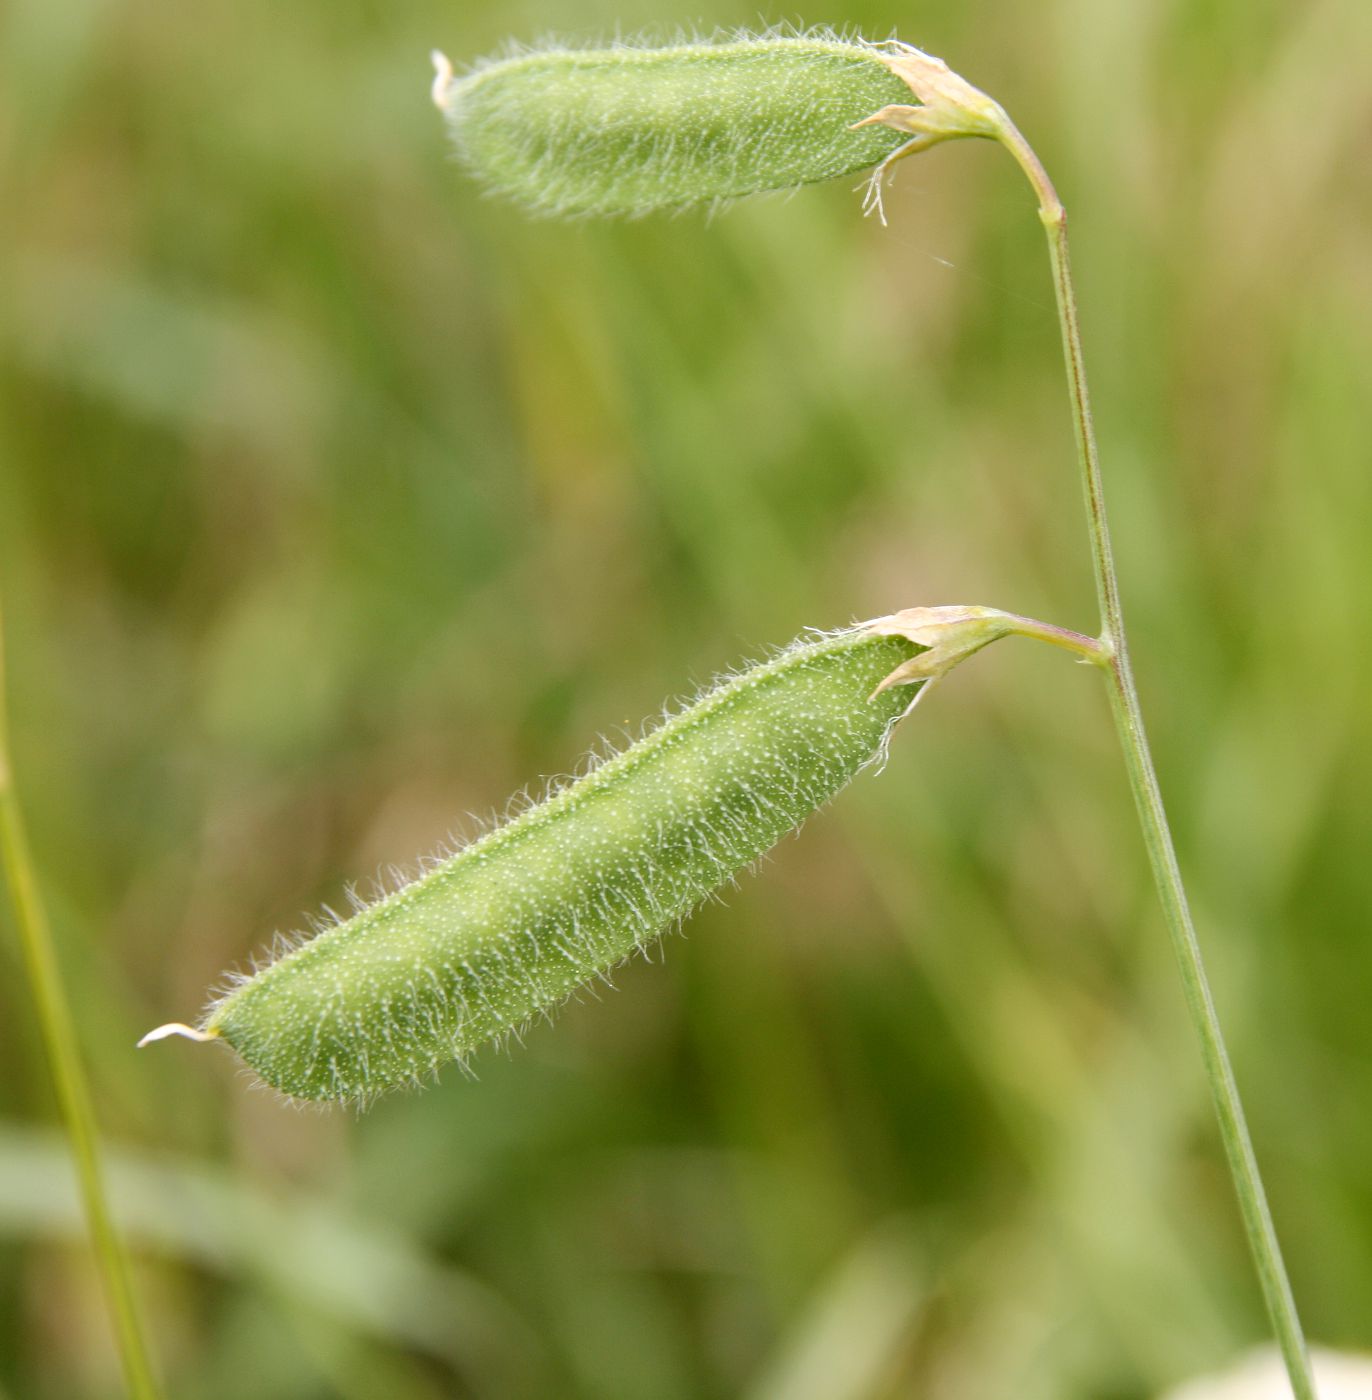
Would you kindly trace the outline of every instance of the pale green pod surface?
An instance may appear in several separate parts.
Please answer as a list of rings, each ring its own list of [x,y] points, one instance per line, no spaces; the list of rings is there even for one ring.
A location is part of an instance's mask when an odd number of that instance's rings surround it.
[[[910,138],[886,125],[851,128],[889,104],[911,103],[911,91],[870,43],[817,34],[792,37],[758,37],[657,48],[546,49],[486,63],[459,81],[440,80],[434,91],[465,162],[485,185],[533,211],[549,215],[635,214],[818,182],[878,165]]]
[[[909,679],[911,660],[929,649],[902,637],[859,628],[802,642],[722,682],[627,749],[476,841],[407,886],[299,946],[239,985],[213,1006],[202,1030],[229,1043],[263,1081],[302,1099],[364,1099],[423,1077],[559,1002],[647,942],[795,827],[880,753],[892,726],[909,707],[923,682]],[[901,667],[901,684],[873,693]]]

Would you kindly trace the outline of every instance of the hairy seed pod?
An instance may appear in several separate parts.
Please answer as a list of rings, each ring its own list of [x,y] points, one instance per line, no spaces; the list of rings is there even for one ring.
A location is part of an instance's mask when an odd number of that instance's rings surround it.
[[[227,991],[196,1030],[176,1023],[153,1032],[142,1043],[173,1033],[226,1041],[263,1081],[290,1096],[310,1100],[366,1100],[394,1086],[417,1083],[441,1066],[519,1027],[641,948],[742,868],[755,861],[883,752],[889,733],[927,683],[967,655],[1019,626],[1018,618],[981,607],[912,609],[840,632],[798,641],[772,658],[727,678],[634,744],[354,916],[300,944]]]
[[[867,42],[816,31],[794,36],[754,36],[657,48],[543,49],[482,63],[458,80],[441,57],[434,92],[464,161],[483,183],[532,211],[547,215],[636,214],[813,183],[877,166],[909,141],[909,134],[879,123],[855,127],[879,110],[912,102],[911,88],[890,67],[884,50]]]

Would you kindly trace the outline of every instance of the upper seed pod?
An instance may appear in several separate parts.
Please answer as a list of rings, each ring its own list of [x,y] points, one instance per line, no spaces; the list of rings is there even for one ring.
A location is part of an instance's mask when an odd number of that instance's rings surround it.
[[[552,48],[483,63],[458,80],[440,54],[434,94],[466,163],[485,184],[537,213],[552,215],[636,214],[813,183],[877,166],[910,143],[910,133],[879,122],[858,126],[883,108],[908,110],[912,88],[891,66],[891,56],[870,43],[819,32],[791,37],[762,36],[652,48],[626,46],[595,50]]]

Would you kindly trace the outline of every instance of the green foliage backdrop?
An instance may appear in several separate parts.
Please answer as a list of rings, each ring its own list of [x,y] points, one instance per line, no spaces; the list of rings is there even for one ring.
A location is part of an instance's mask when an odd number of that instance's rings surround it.
[[[142,1030],[195,1012],[220,971],[390,864],[405,864],[714,672],[800,631],[920,603],[981,602],[1091,628],[1093,608],[1047,270],[1031,198],[1003,152],[959,143],[901,167],[882,230],[844,182],[723,212],[616,224],[538,224],[478,195],[453,166],[427,95],[429,47],[470,58],[516,36],[676,27],[659,0],[517,0],[505,5],[16,0],[0,16],[0,540],[20,775],[154,1343],[174,1396],[834,1400],[905,1396],[1142,1399],[1266,1333],[1099,684],[1055,655],[1007,643],[950,678],[870,776],[648,963],[462,1075],[357,1117],[288,1110],[235,1077],[228,1055],[177,1043],[134,1054]],[[1370,693],[1372,342],[1366,4],[940,1],[903,14],[860,3],[803,17],[920,42],[1000,98],[1045,157],[1069,208],[1130,630],[1165,787],[1298,1298],[1316,1340],[1372,1345]],[[119,1377],[76,1209],[11,927],[0,924],[0,1396],[114,1396]],[[757,14],[717,3],[689,18],[733,26]]]

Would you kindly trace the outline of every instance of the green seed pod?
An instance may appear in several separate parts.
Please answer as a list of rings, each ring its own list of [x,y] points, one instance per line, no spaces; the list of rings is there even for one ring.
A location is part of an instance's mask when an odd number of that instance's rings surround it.
[[[909,133],[879,123],[856,127],[881,109],[910,104],[913,95],[879,46],[822,30],[794,36],[755,36],[658,48],[544,49],[479,64],[458,80],[440,54],[433,96],[445,114],[462,159],[483,183],[534,212],[547,215],[638,214],[823,181],[878,165],[909,142]]]
[[[986,608],[911,609],[837,633],[799,640],[774,657],[723,680],[628,748],[345,921],[299,944],[232,988],[211,1007],[200,1028],[162,1026],[141,1043],[172,1034],[227,1041],[263,1081],[293,1098],[363,1101],[395,1086],[417,1083],[445,1064],[523,1025],[644,946],[742,868],[752,863],[883,752],[891,730],[930,681],[1000,635],[1023,629],[1023,620]]]

